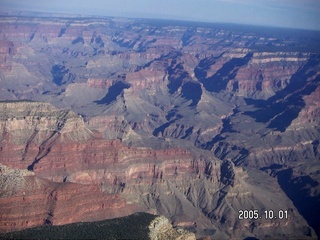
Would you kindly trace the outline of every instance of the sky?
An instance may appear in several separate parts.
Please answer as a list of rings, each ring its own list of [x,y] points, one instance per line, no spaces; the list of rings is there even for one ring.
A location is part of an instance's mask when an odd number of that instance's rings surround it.
[[[35,11],[44,12],[67,13],[86,15],[115,16],[141,18],[174,19],[195,21],[247,24],[254,25],[283,27],[320,30],[320,0],[40,0],[0,0],[0,9],[7,11]]]

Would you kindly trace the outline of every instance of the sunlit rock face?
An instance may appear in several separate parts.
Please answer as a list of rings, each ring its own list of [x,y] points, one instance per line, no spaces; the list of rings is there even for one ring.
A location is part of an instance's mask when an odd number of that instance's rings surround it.
[[[89,130],[85,125],[81,117],[72,112],[58,109],[47,103],[31,102],[1,102],[1,133],[4,137],[1,142],[1,182],[3,186],[0,197],[2,218],[0,227],[2,232],[18,230],[43,224],[59,225],[79,221],[92,221],[123,216],[138,211],[146,211],[163,214],[170,218],[175,226],[192,228],[203,234],[203,230],[210,227],[211,234],[226,237],[235,234],[247,235],[250,222],[241,221],[236,217],[244,202],[248,208],[262,208],[268,206],[274,209],[289,206],[291,217],[281,222],[259,221],[262,229],[282,225],[281,230],[275,232],[274,237],[285,233],[292,235],[291,228],[303,235],[303,229],[308,227],[306,223],[283,193],[279,194],[279,188],[275,180],[271,178],[267,182],[258,180],[257,170],[246,171],[229,161],[221,162],[207,152],[177,148],[156,149],[141,147],[129,147],[117,140],[107,140]],[[270,186],[262,190],[255,186],[255,181]],[[211,224],[219,219],[230,219],[228,223]],[[266,193],[271,197],[265,199],[259,191]],[[33,119],[37,124],[26,124]],[[179,212],[178,216],[173,212]]]
[[[319,198],[319,88],[320,73],[319,32],[252,28],[225,25],[110,18],[1,17],[0,26],[0,145],[1,180],[0,231],[6,232],[44,224],[58,225],[80,221],[92,221],[123,216],[139,211],[155,213],[170,219],[174,226],[191,229],[198,237],[209,236],[220,238],[241,237],[274,238],[312,238],[319,234],[319,219],[310,214]],[[240,209],[288,210],[288,219],[239,219]]]

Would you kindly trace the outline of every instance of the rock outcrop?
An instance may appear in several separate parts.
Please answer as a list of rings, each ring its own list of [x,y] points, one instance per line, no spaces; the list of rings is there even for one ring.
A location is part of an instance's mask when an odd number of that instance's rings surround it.
[[[174,229],[170,223],[168,219],[163,216],[160,216],[156,218],[150,223],[149,228],[150,233],[149,234],[150,240],[172,239],[173,240],[183,239],[188,240],[195,240],[196,238],[195,234],[182,229]]]
[[[0,231],[5,232],[14,231],[46,224],[60,225],[74,222],[85,221],[94,221],[118,217],[128,215],[140,209],[133,206],[128,206],[125,200],[117,194],[109,195],[102,193],[98,186],[91,184],[55,183],[37,177],[34,173],[29,171],[12,169],[1,164],[0,170],[1,172],[0,181],[2,186],[0,200],[1,211],[0,218]]]
[[[1,181],[4,186],[1,193],[1,231],[12,231],[43,224],[59,225],[79,221],[92,221],[123,216],[136,211],[150,211],[164,215],[172,220],[175,226],[192,228],[199,235],[206,235],[204,229],[211,229],[209,235],[226,237],[235,234],[246,236],[250,230],[261,236],[268,233],[260,230],[264,227],[269,227],[269,223],[257,220],[260,227],[258,232],[248,226],[252,223],[237,219],[238,211],[245,206],[249,209],[269,207],[273,209],[284,208],[290,206],[290,218],[280,221],[273,221],[272,226],[281,225],[280,230],[273,232],[274,237],[285,233],[290,236],[290,228],[304,236],[303,230],[307,225],[284,195],[274,191],[275,182],[260,182],[274,187],[261,189],[251,181],[259,181],[254,170],[249,178],[246,172],[237,168],[229,161],[219,162],[205,152],[200,155],[194,150],[175,148],[156,150],[150,148],[128,147],[118,140],[114,141],[106,140],[87,129],[81,117],[69,111],[58,109],[48,104],[21,101],[17,102],[4,103],[0,105],[6,111],[1,111],[1,133],[3,137],[1,143]],[[185,234],[183,230],[176,232],[165,227],[165,235],[171,233],[178,237]],[[24,122],[36,119],[36,130]],[[266,199],[260,191],[267,193],[270,198]],[[16,136],[20,136],[20,141],[12,141]],[[71,214],[65,214],[67,208]],[[275,201],[280,197],[282,201]],[[12,152],[8,149],[17,149]]]

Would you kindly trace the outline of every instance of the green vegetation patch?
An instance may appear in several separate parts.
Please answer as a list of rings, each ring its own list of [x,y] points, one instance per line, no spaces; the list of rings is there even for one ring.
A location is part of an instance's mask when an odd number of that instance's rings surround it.
[[[47,225],[15,232],[0,234],[0,239],[148,239],[149,229],[148,227],[151,221],[155,219],[157,216],[145,213],[135,213],[135,214],[125,217],[95,222],[82,222],[59,226],[55,226]]]

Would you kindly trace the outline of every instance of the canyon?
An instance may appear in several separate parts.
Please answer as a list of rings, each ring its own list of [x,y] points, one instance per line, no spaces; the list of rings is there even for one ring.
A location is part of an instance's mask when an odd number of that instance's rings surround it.
[[[312,213],[320,210],[319,124],[320,120],[320,32],[303,30],[263,28],[235,25],[140,19],[50,16],[2,15],[0,24],[0,232],[5,233],[43,225],[61,225],[78,222],[89,222],[115,218],[141,212],[165,216],[175,228],[183,228],[195,233],[196,237],[227,238],[316,238],[320,233],[320,218]],[[257,209],[262,214],[265,210],[288,211],[287,219],[239,219],[239,211]]]

